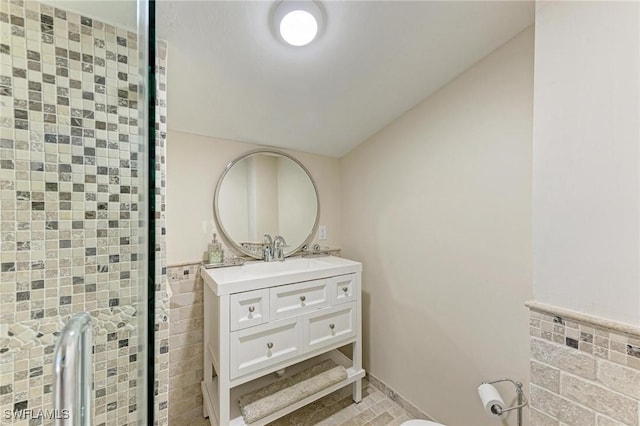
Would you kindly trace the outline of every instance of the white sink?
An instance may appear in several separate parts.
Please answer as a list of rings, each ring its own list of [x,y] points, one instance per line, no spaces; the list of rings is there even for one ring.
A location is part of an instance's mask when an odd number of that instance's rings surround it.
[[[239,267],[239,269],[248,274],[257,276],[260,275],[278,275],[311,270],[331,266],[331,264],[320,260],[309,258],[294,258],[283,261],[263,262],[251,262]]]
[[[303,258],[299,257],[289,258],[283,261],[264,262],[262,261],[248,262],[241,266],[209,269],[201,268],[201,272],[206,284],[210,286],[216,295],[222,295],[247,291],[295,282],[306,281],[325,277],[329,274],[334,276],[362,271],[361,263],[338,257],[329,256],[320,258]]]

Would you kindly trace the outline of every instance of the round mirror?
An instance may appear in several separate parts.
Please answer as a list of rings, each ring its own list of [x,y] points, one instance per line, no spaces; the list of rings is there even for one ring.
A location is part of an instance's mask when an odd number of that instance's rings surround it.
[[[226,168],[218,182],[214,198],[214,214],[218,229],[228,244],[237,251],[255,258],[262,258],[262,252],[264,235],[268,234],[272,237],[279,235],[285,239],[287,246],[284,250],[284,256],[290,255],[300,249],[312,239],[317,227],[319,216],[319,200],[316,186],[309,172],[299,161],[287,154],[269,149],[260,149],[246,154],[230,163]]]

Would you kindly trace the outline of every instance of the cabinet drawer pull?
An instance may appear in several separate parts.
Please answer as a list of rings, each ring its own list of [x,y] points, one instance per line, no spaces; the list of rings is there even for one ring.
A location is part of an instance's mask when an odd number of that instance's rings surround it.
[[[268,342],[267,345],[268,349],[269,349],[273,348],[273,344],[272,342]]]
[[[329,327],[332,331],[335,327],[335,324],[331,323],[330,325],[329,323]]]
[[[301,297],[300,295],[300,299],[303,303],[306,299],[306,296],[302,295]]]
[[[347,288],[346,286],[342,288],[343,292],[347,293],[348,291],[348,286]]]
[[[250,313],[253,313],[255,311],[255,307],[253,306],[249,306],[248,310],[249,310]]]

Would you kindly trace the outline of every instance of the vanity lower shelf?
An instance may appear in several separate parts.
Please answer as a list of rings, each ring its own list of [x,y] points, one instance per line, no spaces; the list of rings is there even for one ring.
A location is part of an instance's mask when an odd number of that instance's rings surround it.
[[[337,350],[333,350],[286,368],[286,374],[290,375],[306,369],[325,360],[330,359],[347,370],[347,378],[312,395],[270,415],[256,422],[250,424],[250,426],[261,426],[273,421],[354,382],[365,377],[365,370],[353,368],[353,361]],[[242,416],[237,402],[242,395],[268,385],[280,379],[273,373],[232,388],[230,392],[230,419],[229,426],[247,426]],[[205,413],[213,426],[223,426],[216,423],[217,414],[210,401],[218,400],[218,378],[216,377],[211,381],[205,381],[201,383]]]

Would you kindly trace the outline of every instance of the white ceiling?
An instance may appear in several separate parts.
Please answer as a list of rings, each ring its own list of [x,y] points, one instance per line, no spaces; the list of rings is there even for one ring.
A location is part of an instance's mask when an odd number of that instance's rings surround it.
[[[321,37],[309,45],[297,48],[285,45],[273,36],[268,22],[273,1],[165,1],[158,2],[158,34],[169,42],[168,89],[168,125],[170,129],[233,140],[287,148],[333,156],[341,156],[378,131],[466,69],[533,23],[534,2],[459,1],[323,1],[326,17],[326,27]]]
[[[321,1],[325,11],[325,27],[320,37],[309,45],[298,48],[285,45],[273,36],[268,19],[275,1],[206,1],[160,0],[157,4],[157,35],[169,42],[168,89],[168,125],[170,129],[228,139],[340,157],[401,115],[476,62],[534,22],[534,3],[529,1]],[[136,0],[44,0],[49,4],[86,14],[133,30],[136,25]]]

